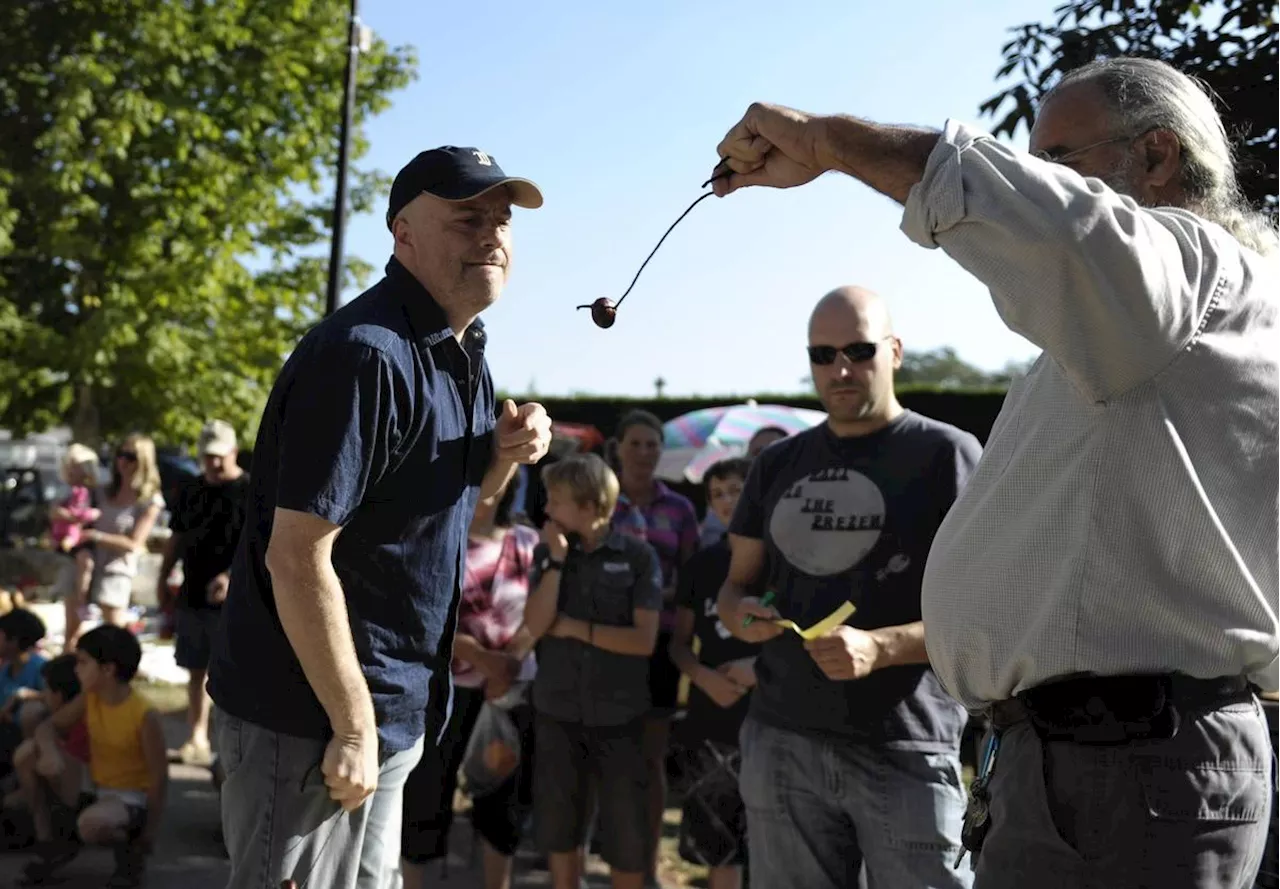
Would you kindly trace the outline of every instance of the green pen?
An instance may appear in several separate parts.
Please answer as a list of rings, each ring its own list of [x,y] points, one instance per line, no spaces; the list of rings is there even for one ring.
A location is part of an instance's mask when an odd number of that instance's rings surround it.
[[[760,601],[760,605],[766,607],[772,604],[775,598],[775,594],[774,591],[767,591]],[[742,627],[744,628],[748,627],[756,617],[753,615],[747,615],[744,619]]]

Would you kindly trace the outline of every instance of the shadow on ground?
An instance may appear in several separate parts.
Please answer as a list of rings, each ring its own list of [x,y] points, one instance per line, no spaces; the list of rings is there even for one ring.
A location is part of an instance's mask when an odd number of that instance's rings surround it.
[[[147,889],[224,889],[230,868],[217,835],[219,820],[218,797],[208,769],[171,764],[168,806],[157,848],[149,863],[146,884]],[[478,889],[481,885],[481,853],[465,812],[458,815],[451,836],[449,857],[428,870],[429,885],[436,889]],[[104,849],[87,849],[49,885],[64,889],[100,889],[113,869],[110,852]],[[527,845],[516,856],[513,886],[520,889],[551,886],[543,858]],[[14,886],[31,853],[22,851],[0,852],[0,887]],[[185,721],[183,713],[169,713],[164,717],[166,740],[172,750],[185,741]],[[592,889],[609,887],[607,869],[599,859],[592,855],[584,883]],[[675,834],[679,826],[669,820],[674,813],[669,811],[664,833],[664,866],[674,858]],[[668,885],[690,885],[688,876],[664,872]]]
[[[155,853],[149,863],[147,885],[150,889],[221,889],[225,886],[229,868],[216,834],[218,819],[218,802],[208,770],[175,764],[170,766],[169,800],[165,819]],[[111,872],[113,859],[106,849],[87,849],[51,884],[63,889],[100,889]],[[0,886],[14,886],[31,853],[22,851],[9,851],[0,854]],[[166,740],[172,748],[184,741],[185,726],[182,714],[170,714],[165,717]]]

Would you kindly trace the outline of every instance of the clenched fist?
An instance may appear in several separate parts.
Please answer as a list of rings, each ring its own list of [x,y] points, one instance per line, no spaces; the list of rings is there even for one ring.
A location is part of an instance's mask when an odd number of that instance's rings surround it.
[[[330,797],[349,812],[358,809],[376,789],[379,775],[377,732],[373,730],[349,736],[336,734],[329,742],[324,753],[321,768]]]
[[[498,459],[508,463],[535,464],[545,456],[551,443],[551,421],[543,406],[537,403],[527,403],[518,407],[509,399],[504,402],[502,413],[498,419],[495,430],[495,442]]]
[[[827,170],[819,151],[823,135],[823,119],[790,108],[760,103],[752,104],[741,120],[728,133],[717,148],[721,161],[717,168],[720,172],[727,165],[732,175],[714,180],[714,192],[721,197],[746,186],[764,186],[778,188],[790,188],[808,183]]]

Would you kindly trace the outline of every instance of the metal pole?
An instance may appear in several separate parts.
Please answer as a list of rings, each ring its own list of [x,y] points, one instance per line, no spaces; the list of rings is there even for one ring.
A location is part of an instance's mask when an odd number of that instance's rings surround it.
[[[340,291],[347,195],[347,162],[350,124],[354,109],[358,56],[360,49],[359,39],[358,0],[351,0],[350,7],[348,46],[343,98],[343,113],[340,130],[335,201],[333,215],[333,227],[326,302],[326,314],[331,314],[337,310]]]

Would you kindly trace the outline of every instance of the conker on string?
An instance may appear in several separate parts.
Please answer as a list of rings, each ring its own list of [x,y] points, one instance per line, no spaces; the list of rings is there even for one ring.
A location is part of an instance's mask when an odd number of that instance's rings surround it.
[[[634,288],[641,274],[673,229],[702,201],[713,196],[714,192],[707,192],[696,199],[667,229],[641,265],[626,290],[616,303],[608,298],[599,298],[589,305],[579,305],[577,309],[590,308],[593,322],[600,328],[605,329],[610,328],[615,323],[619,307]],[[712,177],[702,185],[703,189],[717,180],[732,175],[732,171],[726,167],[727,159],[722,159],[717,165]]]
[[[611,299],[601,297],[589,305],[579,305],[577,309],[589,308],[593,322],[602,329],[607,329],[615,323],[617,315],[617,306]]]

